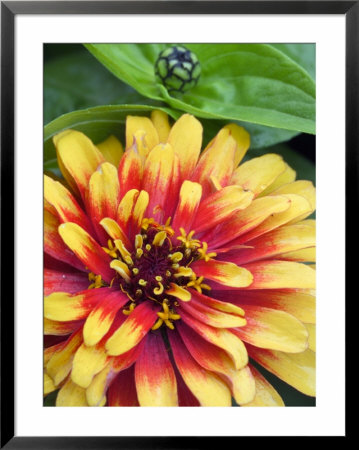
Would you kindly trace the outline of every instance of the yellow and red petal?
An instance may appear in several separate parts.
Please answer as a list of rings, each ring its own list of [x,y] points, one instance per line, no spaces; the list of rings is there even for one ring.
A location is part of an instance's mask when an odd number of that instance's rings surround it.
[[[118,167],[118,176],[120,187],[120,192],[121,198],[130,190],[135,189],[140,190],[141,186],[143,170],[143,163],[140,155],[137,149],[136,144],[126,151],[121,159],[120,163]]]
[[[62,387],[59,392],[56,399],[56,406],[58,407],[62,406],[67,407],[74,407],[79,406],[81,407],[88,406],[86,399],[86,393],[85,389],[75,384],[70,377]]]
[[[57,216],[52,214],[46,210],[44,210],[44,251],[51,256],[56,259],[63,262],[68,264],[75,268],[80,270],[84,270],[83,264],[79,260],[73,252],[65,245],[58,232],[58,228],[61,223]]]
[[[121,371],[116,377],[111,384],[108,390],[108,406],[121,406],[130,407],[139,406],[136,389],[134,369],[134,365],[126,370]]]
[[[103,229],[100,225],[100,221],[104,218],[108,218],[115,219],[117,215],[117,211],[119,202],[119,184],[116,167],[107,162],[100,165],[96,171],[92,175],[89,182],[88,204],[88,208],[91,219],[99,238],[103,238],[103,245],[106,241],[106,235]]]
[[[62,223],[71,222],[76,223],[91,234],[93,234],[93,228],[89,220],[71,193],[60,183],[53,180],[49,177],[45,175],[44,178],[44,194],[46,201],[50,203],[55,209],[59,218]]]
[[[103,298],[111,292],[111,288],[102,288],[100,289],[94,289],[81,292],[76,295],[72,295],[64,292],[55,292],[44,298],[44,317],[51,320],[60,321],[71,321],[84,319],[96,306]]]
[[[127,236],[120,226],[115,220],[108,218],[104,218],[100,223],[100,224],[104,229],[109,236],[114,240],[121,240],[125,246],[128,250],[132,250],[132,245],[129,240]]]
[[[310,290],[292,289],[261,289],[257,290],[232,290],[212,291],[213,295],[217,298],[222,299],[229,304],[242,305],[248,305],[263,307],[283,311],[292,315],[302,322],[311,323],[315,323],[315,315],[316,309],[314,292]]]
[[[230,262],[211,260],[207,261],[203,260],[199,260],[191,265],[191,267],[198,277],[203,276],[203,277],[231,287],[244,287],[248,286],[252,283],[253,279],[251,272],[243,267],[238,267],[237,265]]]
[[[59,226],[59,233],[65,243],[83,263],[89,270],[97,275],[101,275],[102,279],[108,283],[110,283],[115,274],[113,270],[110,267],[111,258],[102,248],[85,230],[75,223],[66,223]]]
[[[231,386],[234,398],[238,404],[247,403],[253,399],[255,392],[254,380],[249,371],[244,368],[237,370],[232,360],[225,351],[202,338],[189,327],[182,322],[177,325],[177,328],[183,341],[193,358],[205,369],[219,374],[227,380]]]
[[[315,353],[309,349],[300,353],[286,353],[274,350],[262,349],[247,345],[249,355],[256,361],[269,371],[285,382],[292,386],[296,389],[305,394],[311,396],[315,396]]]
[[[210,177],[214,177],[219,185],[222,187],[226,187],[232,175],[234,167],[235,154],[237,146],[236,142],[231,135],[230,130],[223,128],[209,144],[203,153],[192,175],[191,180],[200,183],[203,189],[203,198],[206,198],[213,190]]]
[[[88,288],[89,282],[87,274],[78,273],[62,272],[44,268],[44,292],[45,296],[46,296],[54,292],[66,292],[72,294],[82,291]]]
[[[281,253],[291,252],[306,248],[315,246],[316,240],[315,234],[316,230],[314,221],[309,221],[281,227],[273,230],[246,243],[253,248],[242,249],[236,252],[232,252],[231,256],[225,255],[227,259],[239,265],[245,263],[263,259],[278,258]]]
[[[102,298],[92,310],[86,320],[83,330],[84,343],[88,346],[92,346],[97,344],[105,335],[109,330],[114,320],[118,310],[128,302],[128,298],[122,291],[116,290],[103,294]]]
[[[277,177],[286,170],[286,166],[281,156],[274,154],[265,154],[265,155],[252,159],[242,164],[235,170],[231,179],[231,184],[235,184],[241,186],[243,189],[253,191],[254,196],[258,196],[261,192],[274,182]]]
[[[180,373],[187,386],[195,397],[197,398],[201,406],[231,406],[231,397],[230,390],[222,379],[216,374],[205,369],[198,364],[188,351],[180,337],[176,332],[171,332],[169,335],[170,342],[175,362]]]
[[[262,376],[260,372],[251,365],[249,365],[251,371],[255,381],[255,396],[253,400],[243,406],[249,407],[250,406],[254,406],[256,407],[263,406],[272,407],[270,406],[280,407],[285,405],[281,397],[278,393],[268,381]]]
[[[72,381],[83,388],[89,387],[95,375],[104,369],[110,358],[107,356],[103,345],[87,346],[83,343],[77,350],[74,356],[72,366],[71,377]]]
[[[135,364],[135,378],[137,394],[140,406],[178,406],[177,387],[176,378],[161,333],[149,333],[146,338],[143,350]]]
[[[84,323],[81,321],[75,321],[63,322],[51,320],[44,317],[44,335],[59,336],[66,336],[72,333],[78,329]]]
[[[215,328],[205,324],[183,310],[181,312],[181,317],[186,324],[194,330],[207,341],[226,351],[233,361],[237,370],[243,368],[248,362],[248,355],[245,347],[242,341],[229,330],[221,328]]]
[[[308,348],[314,352],[316,352],[316,325],[311,323],[306,323],[304,324],[308,332],[309,337],[308,338]]]
[[[242,210],[248,207],[252,200],[253,196],[252,192],[245,192],[240,186],[228,186],[208,196],[204,201],[200,203],[193,225],[193,229],[197,232],[203,232],[214,227],[220,223],[226,221],[235,211]]]
[[[107,341],[106,346],[109,355],[114,355],[112,356],[120,355],[130,350],[138,344],[150,330],[158,318],[157,313],[161,307],[155,306],[148,302],[144,302],[135,308],[130,315],[125,321],[113,334]]]
[[[49,360],[46,365],[46,370],[48,374],[52,379],[55,385],[58,386],[67,376],[70,373],[74,356],[77,350],[80,346],[82,342],[82,329],[80,329],[72,334],[53,354]]]
[[[187,303],[181,303],[181,307],[178,311],[180,315],[182,310],[184,310],[198,320],[211,326],[217,328],[224,328],[241,327],[246,325],[246,320],[240,315],[231,314],[226,312],[220,311],[202,303],[195,295],[192,295],[191,301]]]
[[[261,261],[247,264],[243,266],[253,275],[253,281],[249,286],[243,289],[287,289],[291,288],[310,289],[315,289],[316,273],[310,268],[304,264],[287,261],[270,260],[266,261]]]
[[[275,197],[268,197],[256,199],[245,209],[236,213],[210,235],[208,239],[209,249],[215,249],[230,241],[232,245],[240,244],[242,241],[240,237],[260,224],[273,214],[279,213],[286,210],[290,207],[290,200],[284,196],[279,196]]]
[[[43,395],[45,396],[54,391],[55,389],[56,391],[56,387],[53,382],[50,376],[46,373],[44,373],[43,384]]]
[[[143,178],[142,188],[149,193],[149,197],[148,214],[156,220],[161,222],[164,216],[164,211],[172,182],[175,160],[175,154],[173,148],[168,144],[159,144],[148,154],[145,164]]]
[[[176,122],[171,129],[168,138],[168,142],[173,148],[175,153],[179,158],[181,180],[189,179],[197,163],[201,148],[202,142],[202,135],[203,131],[202,126],[198,120],[193,116],[188,114],[183,114]]]
[[[215,298],[209,297],[205,295],[195,291],[196,290],[191,289],[192,300],[203,305],[205,305],[217,310],[238,316],[242,317],[245,315],[245,311],[241,308],[237,306],[229,301],[225,301],[223,302]]]
[[[84,202],[87,197],[89,179],[98,166],[105,161],[104,157],[87,136],[80,132],[75,130],[66,130],[55,136],[53,140],[56,148],[58,159],[64,167],[66,169],[64,175],[70,186],[75,182]]]
[[[127,116],[126,121],[126,149],[132,147],[136,133],[143,132],[144,136],[144,145],[149,151],[157,145],[159,144],[159,137],[156,129],[153,123],[149,118],[145,117],[131,116]]]
[[[202,186],[198,183],[192,182],[187,180],[183,182],[180,191],[178,204],[173,219],[171,227],[178,233],[181,227],[188,233],[192,230],[192,224],[197,213],[198,208],[201,200],[202,194]]]
[[[271,215],[263,221],[256,227],[240,237],[239,242],[241,243],[245,243],[251,240],[283,225],[297,222],[310,214],[314,211],[306,198],[295,194],[282,194],[290,203],[288,208],[281,212],[277,212]],[[269,195],[267,199],[272,198]]]
[[[118,167],[120,161],[123,154],[123,147],[120,141],[114,136],[110,135],[106,140],[96,145],[102,154],[105,160],[112,164],[116,167]]]
[[[116,375],[112,368],[111,362],[109,362],[102,370],[93,377],[91,384],[87,387],[86,392],[86,399],[89,406],[100,406],[104,399],[109,385],[115,377]]]
[[[310,247],[303,249],[299,250],[285,253],[278,255],[278,259],[290,261],[303,262],[316,262],[316,247]]]
[[[169,288],[164,292],[169,295],[173,296],[179,299],[183,302],[189,302],[191,299],[191,292],[187,289],[174,283],[170,283],[170,288]]]
[[[242,305],[246,313],[247,326],[240,328],[232,331],[241,339],[257,347],[282,351],[290,353],[296,353],[303,352],[308,346],[308,333],[303,323],[291,315],[285,312],[264,307],[248,305]]]

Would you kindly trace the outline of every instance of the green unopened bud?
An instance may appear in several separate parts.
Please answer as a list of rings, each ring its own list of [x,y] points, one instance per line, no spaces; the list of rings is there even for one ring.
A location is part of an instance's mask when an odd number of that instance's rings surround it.
[[[166,87],[169,92],[180,92],[182,93],[192,88],[197,84],[201,71],[199,60],[195,54],[183,46],[172,46],[162,51],[159,55],[155,65],[155,73],[158,80]]]

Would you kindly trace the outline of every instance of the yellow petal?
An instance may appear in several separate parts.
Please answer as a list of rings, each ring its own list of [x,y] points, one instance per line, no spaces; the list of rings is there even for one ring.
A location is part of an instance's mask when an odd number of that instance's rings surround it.
[[[52,356],[48,362],[46,366],[46,370],[48,374],[52,379],[56,386],[60,384],[67,376],[71,370],[72,366],[72,362],[76,351],[82,343],[82,334],[81,330],[71,336],[65,343],[62,348],[58,349]]]
[[[88,347],[83,343],[78,349],[74,357],[73,361],[73,365],[71,374],[71,378],[73,382],[82,387],[86,388],[90,385],[92,380],[94,376],[102,370],[105,366],[107,361],[107,357],[105,351],[103,347],[94,346]]]
[[[224,128],[229,130],[231,132],[231,136],[236,140],[237,146],[235,153],[234,160],[234,168],[236,168],[241,161],[245,155],[250,146],[250,134],[242,127],[236,124],[232,123],[225,126]]]
[[[262,261],[251,263],[244,265],[253,275],[253,282],[246,289],[287,289],[291,288],[310,289],[315,289],[316,279],[316,272],[304,264],[294,262],[274,260],[270,261]]]
[[[70,377],[65,384],[60,390],[57,397],[56,402],[57,407],[63,406],[67,407],[84,406],[88,406],[86,399],[86,393],[85,389],[79,386],[72,382]]]
[[[102,155],[89,138],[81,132],[73,130],[67,130],[60,133],[53,138],[59,160],[66,169],[64,175],[70,185],[75,181],[83,199],[86,200],[88,188],[88,183],[91,176],[98,166],[105,161]]]
[[[263,191],[259,194],[259,197],[262,197],[268,195],[280,187],[286,184],[294,182],[296,177],[296,173],[289,165],[285,163],[286,168],[284,172],[283,172]]]
[[[145,133],[144,138],[144,142],[149,151],[154,147],[159,144],[159,137],[156,129],[154,125],[150,119],[146,117],[127,116],[126,121],[126,149],[130,148],[134,142],[134,137],[137,132],[142,131]]]
[[[280,407],[285,405],[282,399],[278,393],[268,381],[261,375],[259,371],[252,366],[250,366],[251,371],[253,376],[255,380],[255,395],[254,399],[250,402],[243,405],[247,407],[252,406],[271,406]]]
[[[101,220],[100,224],[105,230],[110,237],[114,240],[121,240],[127,248],[133,249],[129,241],[127,236],[115,220],[109,218],[105,218]]]
[[[311,350],[314,352],[316,352],[316,324],[306,323],[304,324],[308,332],[309,336],[308,343],[310,351]]]
[[[287,353],[271,350],[259,349],[254,347],[250,347],[249,352],[251,357],[272,373],[304,394],[311,396],[315,396],[315,353],[309,349],[301,353]]]
[[[110,135],[106,140],[98,144],[97,143],[97,147],[105,158],[105,160],[112,164],[116,167],[118,167],[121,158],[123,154],[123,147],[120,141],[114,136]]]
[[[286,184],[287,185],[282,186],[271,193],[271,195],[294,194],[299,195],[307,199],[310,204],[313,212],[315,210],[316,204],[316,191],[314,186],[312,182],[304,180],[299,180],[294,182]]]
[[[125,194],[120,203],[118,209],[117,216],[117,220],[123,230],[126,231],[133,209],[139,194],[139,191],[136,189],[131,189]]]
[[[168,116],[165,112],[158,110],[156,110],[151,112],[151,119],[157,131],[159,138],[159,142],[161,143],[165,143],[167,142],[170,131],[171,128],[169,123]]]
[[[308,346],[308,333],[304,325],[297,319],[286,312],[257,306],[247,305],[242,305],[246,313],[247,326],[235,329],[235,334],[244,341],[261,348],[267,348],[292,353],[303,352]]]
[[[44,373],[44,382],[43,380],[44,386],[44,395],[46,395],[56,390],[56,386],[54,385],[53,381],[50,376],[46,373]]]
[[[250,271],[242,267],[239,267],[235,264],[229,262],[213,260],[206,261],[204,260],[198,260],[190,266],[192,268],[198,277],[202,276],[207,279],[212,280],[224,285],[234,287],[247,287],[252,283],[253,277]]]
[[[295,251],[289,252],[284,253],[278,256],[279,259],[282,259],[290,261],[303,262],[316,262],[316,247],[311,247],[307,248]]]
[[[89,406],[95,406],[99,405],[105,396],[106,390],[108,386],[109,382],[112,378],[112,373],[113,371],[110,363],[104,369],[94,376],[90,385],[86,390],[86,398]]]
[[[44,314],[45,318],[54,321],[61,321],[65,322],[70,321],[79,320],[86,316],[91,309],[91,304],[84,302],[84,295],[73,295],[62,292],[55,292],[44,298]]]
[[[193,116],[188,114],[184,114],[176,121],[171,130],[168,137],[168,142],[172,147],[179,158],[180,166],[181,180],[188,179],[191,175],[197,163],[202,143],[202,135],[203,131],[202,126],[198,120]]]
[[[241,185],[243,189],[252,191],[256,196],[269,186],[278,176],[286,170],[285,164],[280,156],[275,154],[268,154],[252,159],[239,166],[234,172],[231,180],[231,184]]]

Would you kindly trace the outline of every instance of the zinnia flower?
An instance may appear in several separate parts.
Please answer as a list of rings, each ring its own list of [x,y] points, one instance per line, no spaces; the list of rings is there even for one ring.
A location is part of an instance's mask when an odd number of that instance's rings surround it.
[[[249,134],[236,124],[225,125],[201,153],[202,126],[194,116],[184,114],[171,128],[165,113],[155,111],[150,118],[128,116],[126,123],[126,151],[114,136],[96,146],[81,132],[67,129],[53,138],[63,179],[45,176],[45,272],[45,394],[58,389],[56,406],[232,406],[232,396],[238,405],[283,406],[282,398],[255,367],[257,363],[303,393],[314,396],[315,269],[305,262],[315,262],[315,222],[307,218],[315,208],[315,189],[310,181],[295,181],[295,172],[278,155],[268,154],[240,163],[249,146]]]

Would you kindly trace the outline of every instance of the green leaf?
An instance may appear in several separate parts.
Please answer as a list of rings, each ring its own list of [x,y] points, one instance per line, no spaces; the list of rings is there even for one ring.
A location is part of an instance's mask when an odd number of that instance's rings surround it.
[[[124,142],[125,132],[125,123],[127,115],[134,115],[149,116],[152,110],[156,109],[160,109],[166,112],[172,117],[177,116],[172,111],[166,108],[153,107],[148,105],[120,105],[114,106],[108,105],[106,106],[100,106],[72,112],[61,116],[46,125],[44,129],[44,162],[45,169],[51,169],[55,167],[56,153],[52,140],[53,136],[62,131],[69,128],[75,129],[84,133],[96,144],[107,138],[111,133]]]
[[[279,44],[272,44],[272,46],[284,53],[304,68],[310,74],[313,79],[315,79],[315,65],[316,49],[315,44],[306,43],[304,44],[281,43]]]
[[[79,46],[77,50],[54,58],[44,64],[44,121],[46,123],[65,113],[76,110],[106,104],[155,104],[156,102],[148,98],[141,96],[137,91],[114,76],[87,51],[83,46]]]
[[[281,51],[268,44],[186,44],[186,46],[197,55],[201,63],[202,73],[198,85],[185,94],[169,94],[164,86],[157,84],[154,73],[154,65],[158,55],[166,46],[165,44],[89,44],[85,46],[116,76],[132,86],[142,94],[156,100],[165,100],[171,107],[188,112],[203,118],[235,120],[300,132],[315,133],[315,84],[307,71]]]

